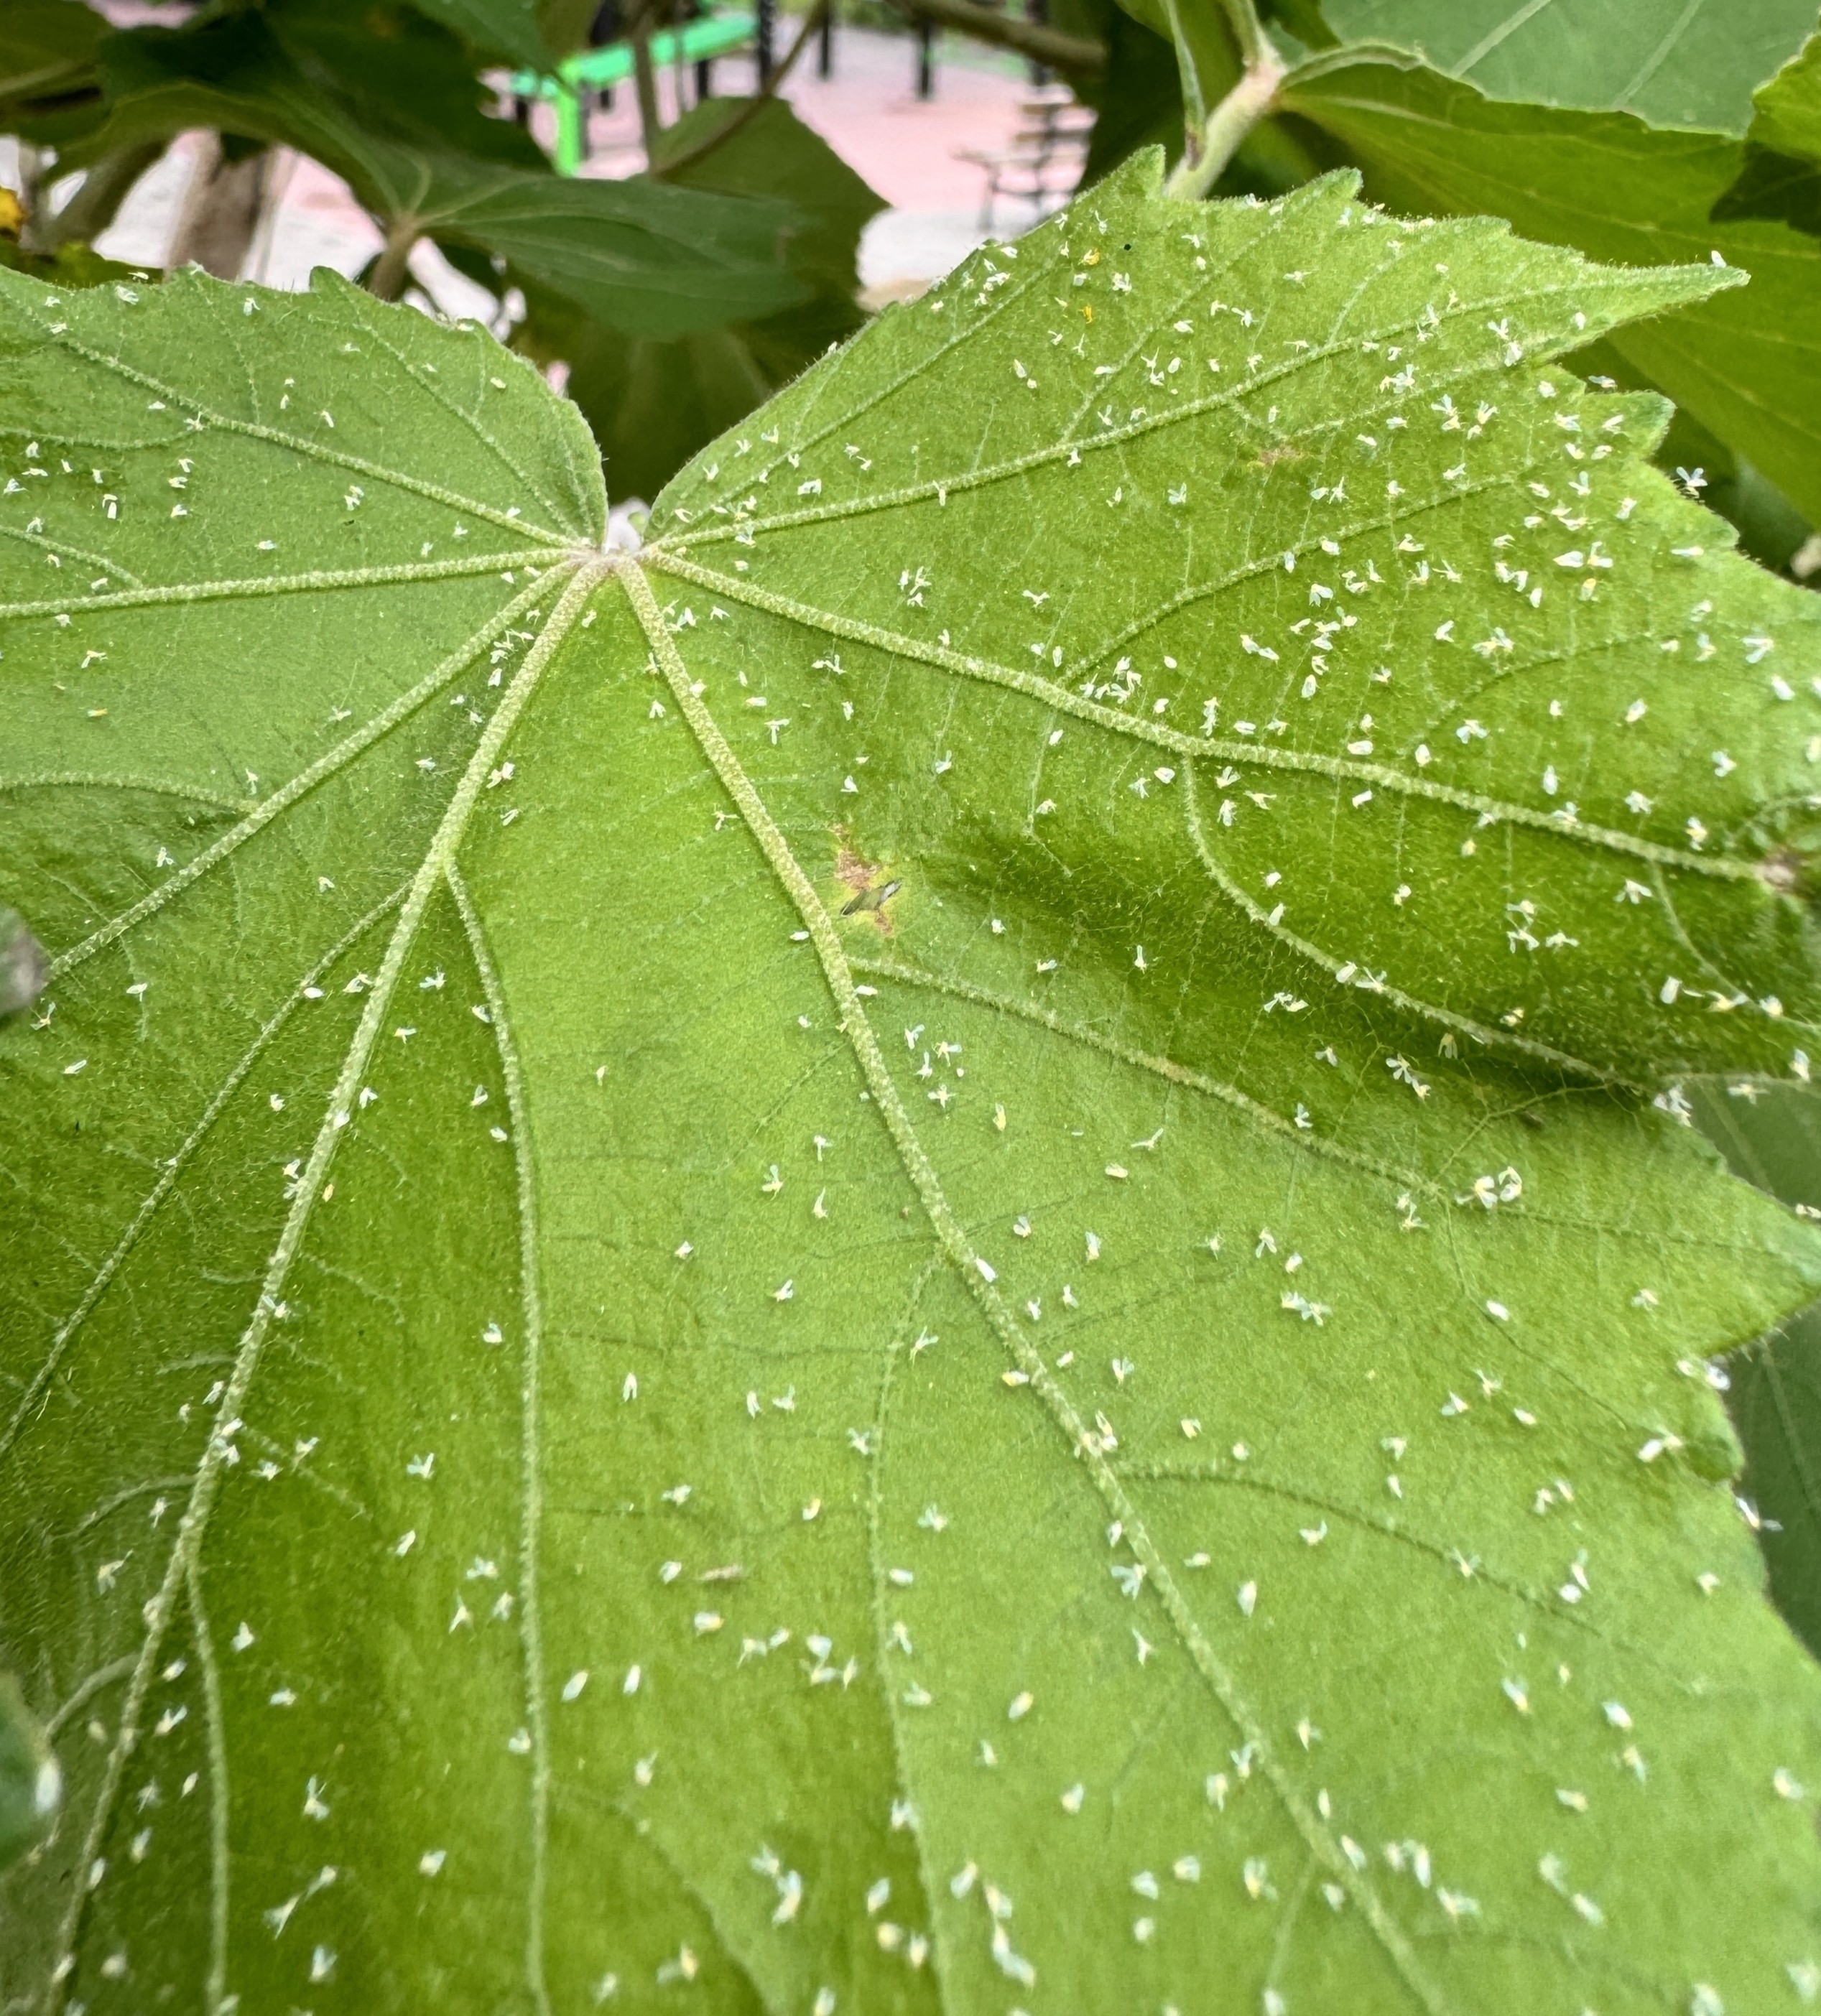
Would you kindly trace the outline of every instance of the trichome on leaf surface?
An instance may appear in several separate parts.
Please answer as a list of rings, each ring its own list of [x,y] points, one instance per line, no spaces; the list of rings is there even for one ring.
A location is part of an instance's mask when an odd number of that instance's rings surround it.
[[[1037,231],[878,319],[683,470],[634,556],[608,552],[599,459],[576,412],[499,347],[323,276],[296,297],[206,279],[77,292],[2,275],[6,891],[51,952],[45,997],[3,1031],[0,1631],[69,1780],[56,1829],[0,1885],[0,1993],[18,2008],[929,2011],[1757,2011],[1821,1982],[1821,1675],[1767,1602],[1712,1361],[1815,1296],[1821,1240],[1686,1126],[1695,1074],[1805,1075],[1821,1000],[1809,914],[1821,604],[1733,553],[1729,530],[1651,468],[1663,401],[1585,386],[1560,354],[1723,293],[1725,268],[1605,268],[1487,221],[1394,221],[1335,175],[1267,204],[1178,203],[1141,155]]]

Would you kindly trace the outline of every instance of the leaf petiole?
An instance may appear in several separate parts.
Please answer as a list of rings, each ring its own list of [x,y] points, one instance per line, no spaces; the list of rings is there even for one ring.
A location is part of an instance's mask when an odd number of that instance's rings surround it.
[[[1221,5],[1232,32],[1242,63],[1249,69],[1272,56],[1272,49],[1259,18],[1253,0],[1221,0]]]
[[[1207,117],[1202,127],[1198,146],[1188,150],[1166,184],[1167,195],[1192,201],[1205,197],[1249,131],[1267,111],[1286,69],[1267,45],[1247,65],[1238,81]]]

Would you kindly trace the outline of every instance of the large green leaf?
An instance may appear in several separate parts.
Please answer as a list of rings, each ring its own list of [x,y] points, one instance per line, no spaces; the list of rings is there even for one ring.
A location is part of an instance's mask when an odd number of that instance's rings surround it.
[[[1740,549],[1773,571],[1783,571],[1808,539],[1812,529],[1808,522],[1758,469],[1682,409],[1676,409],[1652,456],[1655,465],[1732,524],[1738,532]],[[1653,391],[1659,390],[1609,338],[1572,352],[1568,361],[1574,370],[1603,388]]]
[[[9,743],[0,864],[56,956],[41,1026],[3,1034],[0,1649],[74,1741],[63,1831],[0,1892],[0,1994],[87,2007],[659,2009],[1473,2011],[1775,2008],[1816,1967],[1821,1678],[1762,1598],[1762,1565],[1723,1482],[1738,1454],[1703,1362],[1813,1296],[1821,1244],[1617,1075],[1789,1060],[1816,993],[1790,861],[1821,659],[1811,601],[1751,567],[1643,462],[1659,409],[1586,394],[1549,354],[1727,276],[1603,272],[1482,223],[1398,227],[1330,181],[1271,207],[1166,203],[1154,155],[825,361],[678,479],[638,561],[604,553],[598,463],[575,412],[490,344],[331,283],[290,298],[207,281],[66,297],[0,274],[0,425],[39,451],[2,502]]]
[[[1282,102],[1346,144],[1365,166],[1368,189],[1392,206],[1418,212],[1497,211],[1522,232],[1577,247],[1592,257],[1637,264],[1720,257],[1751,275],[1750,286],[1622,333],[1614,340],[1634,366],[1759,470],[1813,523],[1821,523],[1821,243],[1778,222],[1712,218],[1743,160],[1742,146],[1722,135],[1654,131],[1624,113],[1585,113],[1497,103],[1392,50],[1351,50],[1312,59],[1289,80]]]
[[[581,407],[600,445],[614,495],[651,499],[687,458],[861,325],[856,264],[860,232],[883,200],[781,100],[708,99],[665,131],[657,164],[671,185],[711,194],[763,196],[788,202],[806,223],[789,243],[789,267],[808,298],[775,315],[668,340],[629,336],[532,286],[529,317],[517,341],[532,355],[569,363],[568,394]]]
[[[1471,84],[1491,99],[1588,110],[1630,111],[1654,125],[1743,132],[1752,116],[1752,93],[1798,49],[1816,26],[1816,0],[1322,0],[1325,18],[1343,41],[1384,41],[1416,52],[1438,69]]]

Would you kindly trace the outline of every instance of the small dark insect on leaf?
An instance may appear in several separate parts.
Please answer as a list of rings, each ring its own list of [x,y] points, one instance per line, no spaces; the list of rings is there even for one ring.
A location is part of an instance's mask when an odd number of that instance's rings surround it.
[[[1539,1132],[1545,1131],[1546,1123],[1542,1115],[1531,1108],[1525,1107],[1519,1110],[1517,1117],[1521,1123],[1531,1130]]]
[[[0,1015],[8,1014],[32,1006],[43,990],[48,975],[48,967],[42,947],[16,912],[0,905]]]
[[[842,907],[842,915],[846,916],[876,911],[902,887],[901,880],[893,880],[878,887],[862,890]]]

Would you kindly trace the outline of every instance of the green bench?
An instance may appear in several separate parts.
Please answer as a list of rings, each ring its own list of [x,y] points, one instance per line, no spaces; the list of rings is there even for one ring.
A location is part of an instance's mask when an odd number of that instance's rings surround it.
[[[586,154],[585,93],[604,91],[633,76],[633,52],[630,42],[619,41],[579,52],[564,59],[554,76],[527,71],[513,74],[509,87],[515,99],[554,100],[557,124],[554,164],[559,174],[574,176]],[[709,14],[676,27],[656,31],[649,38],[649,50],[654,69],[672,63],[704,62],[753,41],[758,25],[756,16],[740,11]]]

